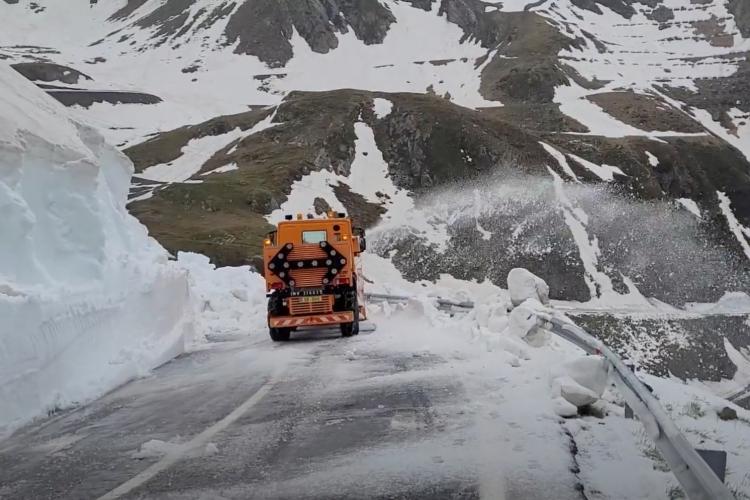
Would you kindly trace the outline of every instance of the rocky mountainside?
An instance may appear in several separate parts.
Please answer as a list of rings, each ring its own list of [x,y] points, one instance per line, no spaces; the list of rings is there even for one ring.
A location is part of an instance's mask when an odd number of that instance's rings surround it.
[[[552,174],[574,188],[579,182],[607,192],[616,198],[654,202],[667,208],[673,199],[698,217],[703,244],[725,251],[740,269],[749,249],[746,237],[750,220],[747,115],[750,111],[747,81],[748,11],[741,2],[717,0],[597,0],[484,2],[479,0],[404,1],[338,0],[211,2],[204,0],[81,2],[62,8],[54,2],[5,1],[0,10],[12,23],[0,39],[0,56],[90,122],[98,124],[130,154],[138,169],[131,207],[171,249],[198,248],[226,265],[248,260],[244,244],[255,245],[267,227],[267,216],[284,205],[297,182],[320,170],[346,177],[357,154],[355,124],[361,122],[371,128],[392,184],[421,198],[450,183],[522,173],[552,180]],[[557,258],[523,255],[523,259],[544,261],[549,269],[570,269],[577,279],[560,275],[564,298],[583,300],[598,296],[590,287],[570,285],[592,275],[574,255],[579,246],[571,232],[555,249]],[[372,226],[388,211],[382,200],[368,200],[342,180],[334,197]],[[434,276],[443,266],[415,263],[403,270],[414,277]],[[380,119],[373,112],[374,97],[388,99],[395,111]],[[481,267],[470,277],[500,276],[505,271]],[[644,285],[650,295],[659,296],[658,286]],[[612,263],[614,280],[623,271]],[[345,86],[363,91],[332,91]]]
[[[727,291],[750,291],[750,10],[742,0],[231,0],[78,0],[70,2],[3,0],[0,15],[9,21],[0,34],[0,58],[71,108],[79,119],[95,126],[129,155],[136,167],[129,208],[170,251],[197,250],[221,264],[255,263],[262,236],[283,213],[343,208],[371,229],[372,250],[390,258],[408,278],[438,280],[442,274],[501,283],[511,267],[523,266],[548,280],[556,298],[626,311],[718,301]],[[732,343],[750,345],[748,326],[741,321],[678,323],[686,338],[699,338],[707,328],[732,329]],[[676,373],[691,363],[682,346],[663,340]],[[619,331],[621,320],[581,317],[604,331]],[[727,358],[719,339],[706,366]],[[722,368],[711,376],[732,375]],[[634,331],[651,328],[643,322]]]

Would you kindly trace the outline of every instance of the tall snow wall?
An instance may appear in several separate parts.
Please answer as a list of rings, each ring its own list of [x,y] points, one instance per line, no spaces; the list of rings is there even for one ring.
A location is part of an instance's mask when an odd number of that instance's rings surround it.
[[[193,333],[187,278],[137,220],[127,213],[125,206],[133,166],[127,158],[105,142],[97,132],[69,119],[64,108],[5,64],[0,64],[0,437],[34,417],[96,397],[131,378],[145,373],[182,352],[186,338]]]

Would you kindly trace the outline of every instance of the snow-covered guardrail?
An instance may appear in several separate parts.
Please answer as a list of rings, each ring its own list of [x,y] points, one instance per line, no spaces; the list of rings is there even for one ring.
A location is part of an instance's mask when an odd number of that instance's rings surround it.
[[[617,355],[601,342],[566,318],[540,312],[536,314],[538,326],[572,343],[588,353],[603,356],[608,363],[610,374],[619,392],[635,413],[683,488],[686,495],[692,500],[732,500],[734,497],[709,466],[687,440],[651,393]]]
[[[562,314],[552,314],[536,310],[537,326],[570,342],[588,353],[603,356],[608,364],[608,371],[618,390],[642,424],[683,488],[686,495],[692,500],[732,500],[735,498],[716,474],[687,440],[661,406],[658,401],[625,363],[603,343],[575,324]],[[367,298],[375,301],[404,302],[413,298],[408,296],[381,294],[366,294]],[[471,309],[475,306],[470,302],[458,302],[437,298],[438,305],[444,307]]]
[[[390,302],[407,302],[414,298],[410,296],[373,293],[366,293],[365,296],[368,300]],[[435,299],[439,307],[446,307],[462,309],[470,309],[474,308],[474,303],[467,301],[459,302],[441,298],[439,297]]]

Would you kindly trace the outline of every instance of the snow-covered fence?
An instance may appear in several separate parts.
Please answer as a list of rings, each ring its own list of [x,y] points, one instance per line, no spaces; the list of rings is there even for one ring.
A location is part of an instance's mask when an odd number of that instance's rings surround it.
[[[590,354],[602,355],[608,363],[610,373],[619,392],[638,417],[680,483],[690,500],[730,500],[734,498],[728,489],[720,480],[709,466],[687,440],[651,393],[618,356],[605,345],[566,318],[539,312],[537,318],[538,326],[567,340]]]

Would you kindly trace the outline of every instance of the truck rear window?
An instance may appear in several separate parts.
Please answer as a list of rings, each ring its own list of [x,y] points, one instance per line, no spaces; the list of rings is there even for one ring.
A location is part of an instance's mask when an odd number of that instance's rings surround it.
[[[326,241],[327,235],[325,230],[318,231],[302,231],[302,244],[317,244],[322,241]]]

